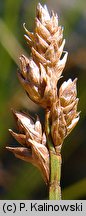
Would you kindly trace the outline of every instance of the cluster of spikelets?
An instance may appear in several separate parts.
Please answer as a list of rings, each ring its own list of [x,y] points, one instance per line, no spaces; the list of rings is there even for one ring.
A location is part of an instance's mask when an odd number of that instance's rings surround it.
[[[78,102],[76,86],[76,78],[73,82],[70,78],[67,82],[64,82],[58,90],[57,87],[58,80],[62,77],[62,73],[67,59],[67,52],[63,51],[65,40],[63,40],[63,30],[61,26],[58,26],[58,16],[52,12],[50,16],[46,6],[42,7],[40,3],[37,6],[35,22],[35,28],[34,33],[28,31],[24,24],[24,28],[26,33],[24,36],[31,49],[31,58],[28,59],[27,57],[23,55],[20,57],[21,69],[18,73],[19,80],[30,98],[33,101],[41,106],[50,113],[51,135],[53,142],[54,148],[60,148],[66,136],[70,133],[77,123],[79,119],[79,114],[77,111],[77,106]],[[25,114],[17,112],[14,112],[15,119],[16,119],[19,130],[19,134],[15,133],[11,130],[10,131],[13,136],[23,147],[15,147],[17,148],[6,147],[15,154],[19,158],[32,163],[40,169],[46,183],[48,183],[49,179],[49,165],[50,161],[46,135],[46,129],[43,131],[39,118],[37,117],[36,122],[30,117]]]

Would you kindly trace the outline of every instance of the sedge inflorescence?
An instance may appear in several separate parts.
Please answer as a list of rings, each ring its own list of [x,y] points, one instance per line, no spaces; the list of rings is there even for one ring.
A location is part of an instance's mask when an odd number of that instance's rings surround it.
[[[40,3],[37,6],[35,22],[35,26],[34,33],[28,31],[24,23],[25,34],[24,36],[31,49],[31,57],[29,58],[23,55],[20,58],[20,71],[18,71],[18,76],[21,83],[23,87],[27,93],[30,99],[36,103],[40,106],[44,108],[45,112],[49,112],[50,130],[52,142],[56,152],[59,147],[60,149],[65,138],[70,133],[77,123],[79,119],[79,114],[77,111],[77,106],[78,102],[77,93],[76,83],[77,79],[65,81],[58,89],[57,86],[58,82],[61,78],[66,62],[68,53],[63,50],[65,43],[65,39],[63,39],[63,28],[58,25],[58,16],[52,11],[50,15],[46,6],[42,7]],[[47,136],[46,127],[43,129],[38,115],[35,121],[31,117],[24,113],[17,112],[13,112],[16,121],[19,129],[19,135],[11,130],[10,131],[13,136],[23,147],[6,147],[15,154],[15,156],[25,161],[30,162],[34,165],[38,167],[42,174],[46,183],[50,182],[49,181],[50,169],[49,170],[50,159],[49,152],[49,148],[47,144]]]

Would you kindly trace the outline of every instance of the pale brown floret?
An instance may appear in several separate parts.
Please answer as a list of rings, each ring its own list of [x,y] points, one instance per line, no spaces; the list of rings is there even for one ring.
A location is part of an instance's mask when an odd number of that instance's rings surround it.
[[[73,129],[76,125],[79,120],[79,113],[77,112],[78,98],[75,97],[77,96],[76,83],[77,79],[76,78],[73,82],[70,78],[68,81],[63,83],[60,88],[59,91],[59,96],[57,100],[53,105],[51,109],[51,117],[52,121],[51,132],[54,144],[56,146],[62,145],[63,142],[65,138]]]
[[[62,55],[64,46],[65,44],[65,40],[63,40],[63,30],[61,26],[58,26],[58,16],[53,11],[50,15],[46,6],[42,7],[40,3],[37,6],[35,25],[34,33],[30,33],[26,28],[24,23],[24,28],[26,33],[25,38],[28,44],[30,45],[32,56],[30,59],[26,58],[23,54],[20,58],[21,68],[20,74],[19,72],[18,76],[20,81],[28,95],[34,102],[40,105],[44,108],[50,108],[55,101],[56,100],[57,92],[57,83],[61,76],[67,59],[67,52],[65,52],[64,57],[60,59]]]
[[[42,127],[38,115],[35,122],[35,124],[31,117],[19,112],[15,112],[13,111],[19,130],[20,133],[18,134],[14,132],[11,130],[9,130],[12,135],[23,147],[7,147],[8,150],[12,151],[15,155],[17,157],[28,162],[30,162],[34,165],[39,168],[43,176],[46,183],[48,183],[49,179],[49,154],[48,150],[46,146],[46,137],[44,132],[42,132]]]

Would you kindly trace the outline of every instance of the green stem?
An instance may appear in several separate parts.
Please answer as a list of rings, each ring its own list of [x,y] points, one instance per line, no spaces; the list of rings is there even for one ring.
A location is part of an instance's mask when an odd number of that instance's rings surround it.
[[[49,200],[60,200],[61,198],[61,189],[60,185],[61,169],[61,155],[58,149],[57,148],[57,152],[53,144],[51,136],[50,125],[49,112],[50,111],[46,112],[45,119],[46,123],[45,121],[45,127],[47,138],[47,142],[49,150],[50,156],[50,171],[49,186]]]
[[[57,155],[52,152],[50,152],[50,175],[49,190],[49,199],[52,200],[60,200],[61,198],[61,192],[60,181],[61,165],[61,156],[59,155]]]

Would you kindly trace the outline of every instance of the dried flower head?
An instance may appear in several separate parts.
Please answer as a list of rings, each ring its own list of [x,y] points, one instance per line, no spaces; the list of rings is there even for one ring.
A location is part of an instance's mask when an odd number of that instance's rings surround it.
[[[27,42],[31,48],[32,57],[29,59],[23,55],[20,58],[21,66],[21,70],[18,74],[19,79],[21,83],[31,99],[36,103],[40,104],[42,107],[47,108],[51,107],[51,105],[55,102],[57,95],[57,83],[60,78],[66,63],[67,57],[67,52],[64,52],[64,58],[60,59],[63,52],[63,49],[65,44],[65,40],[63,40],[63,30],[61,26],[58,26],[58,16],[52,12],[51,17],[46,6],[42,7],[40,3],[39,3],[37,7],[37,10],[35,22],[35,28],[34,33],[29,32],[26,28],[24,23],[24,28],[26,33],[25,38]]]
[[[35,124],[31,117],[29,117],[25,114],[18,112],[13,112],[14,114],[15,119],[17,123],[20,133],[18,134],[14,132],[11,130],[9,130],[12,135],[23,147],[7,147],[8,150],[12,151],[15,155],[17,157],[28,162],[32,162],[31,163],[39,168],[43,176],[46,183],[48,182],[49,178],[49,154],[48,150],[46,146],[46,138],[45,133],[42,133],[42,127],[38,115]]]
[[[58,16],[53,11],[50,15],[46,6],[42,7],[40,3],[37,6],[35,22],[35,26],[34,33],[28,31],[24,23],[24,28],[26,33],[24,36],[31,49],[31,57],[29,58],[21,54],[20,61],[20,71],[18,72],[18,76],[20,81],[28,95],[33,101],[41,106],[45,109],[45,128],[43,133],[41,124],[38,115],[35,122],[31,117],[19,112],[14,112],[14,116],[16,120],[20,132],[19,134],[15,133],[11,130],[10,131],[13,136],[23,147],[7,147],[8,150],[12,151],[15,155],[17,157],[28,162],[30,162],[39,168],[43,176],[46,183],[49,183],[50,191],[50,196],[52,199],[61,198],[60,189],[60,173],[61,157],[60,150],[63,142],[66,136],[70,133],[77,123],[79,119],[79,114],[77,111],[77,106],[78,102],[76,86],[76,78],[73,82],[70,78],[67,82],[64,82],[58,90],[57,86],[58,80],[62,77],[62,73],[67,59],[67,52],[63,52],[65,41],[63,38],[63,31],[62,27],[58,25]]]

